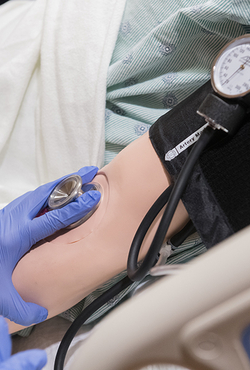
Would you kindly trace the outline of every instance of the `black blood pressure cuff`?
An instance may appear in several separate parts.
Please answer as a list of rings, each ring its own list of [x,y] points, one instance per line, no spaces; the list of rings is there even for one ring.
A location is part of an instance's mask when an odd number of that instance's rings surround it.
[[[217,129],[215,137],[202,154],[196,164],[183,195],[182,200],[191,219],[204,244],[209,248],[250,224],[250,121],[247,114],[240,128],[233,137]],[[175,182],[193,145],[197,141],[206,125],[204,118],[197,114],[197,110],[208,94],[213,92],[210,81],[203,86],[169,112],[157,120],[155,124],[151,126],[149,134],[152,145],[164,166],[170,175],[173,182]]]

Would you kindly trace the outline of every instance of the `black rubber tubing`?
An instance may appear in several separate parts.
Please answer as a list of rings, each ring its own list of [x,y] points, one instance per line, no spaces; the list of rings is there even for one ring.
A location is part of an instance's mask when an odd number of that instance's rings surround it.
[[[154,265],[176,208],[187,183],[194,166],[201,153],[212,138],[215,131],[209,125],[203,132],[197,142],[192,149],[183,167],[173,188],[170,186],[163,192],[150,209],[144,218],[137,231],[134,238],[130,249],[127,266],[128,270],[128,275],[105,292],[88,306],[75,320],[65,334],[61,342],[57,352],[54,366],[54,370],[63,370],[65,358],[69,347],[72,341],[79,329],[93,313],[115,296],[128,287],[135,281],[138,281],[145,277],[150,269]],[[150,247],[144,259],[139,267],[137,261],[140,249],[144,238],[151,224],[157,215],[167,202],[167,205],[160,223]]]
[[[142,221],[133,239],[129,253],[127,265],[127,270],[129,278],[133,281],[139,281],[145,277],[150,269],[153,267],[157,260],[157,256],[159,252],[178,204],[184,191],[190,177],[192,171],[201,153],[213,137],[215,132],[215,130],[209,126],[207,126],[202,133],[198,141],[194,145],[189,154],[182,168],[170,194],[168,202],[153,240],[145,257],[139,266],[138,263],[138,258],[140,249],[146,234],[150,226],[157,214],[158,214],[165,204],[161,204],[163,196],[166,192],[171,191],[170,187],[163,192],[150,209]],[[157,210],[158,202],[159,204],[159,209]]]
[[[96,311],[111,299],[129,286],[133,283],[127,276],[118,282],[96,299],[88,306],[87,306],[71,325],[65,334],[61,342],[57,352],[54,366],[54,370],[63,370],[65,358],[70,345],[76,334],[80,328],[92,314]]]

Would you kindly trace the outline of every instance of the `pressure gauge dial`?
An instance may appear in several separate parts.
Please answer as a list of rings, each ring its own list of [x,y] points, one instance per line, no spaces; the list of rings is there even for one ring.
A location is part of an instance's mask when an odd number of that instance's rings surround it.
[[[234,98],[243,97],[250,92],[250,35],[247,34],[235,39],[226,45],[221,51],[213,63],[211,79],[213,89],[220,95],[227,98]]]

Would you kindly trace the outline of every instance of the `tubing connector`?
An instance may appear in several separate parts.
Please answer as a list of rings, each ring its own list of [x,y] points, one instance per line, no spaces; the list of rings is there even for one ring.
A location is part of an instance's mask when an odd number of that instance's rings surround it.
[[[246,111],[243,106],[236,102],[228,99],[223,99],[214,94],[210,93],[204,100],[197,111],[198,114],[204,117],[206,121],[213,129],[217,129],[222,130],[228,134],[233,135],[241,125],[244,118],[246,114]]]

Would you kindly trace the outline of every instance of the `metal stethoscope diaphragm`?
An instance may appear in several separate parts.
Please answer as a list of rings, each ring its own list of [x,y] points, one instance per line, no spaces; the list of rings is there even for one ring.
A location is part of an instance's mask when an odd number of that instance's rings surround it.
[[[46,211],[49,211],[61,208],[65,206],[76,199],[83,194],[90,191],[96,190],[101,192],[101,187],[98,183],[92,182],[90,183],[82,184],[82,179],[78,174],[74,174],[69,176],[64,179],[54,188],[49,197],[47,203]],[[89,219],[99,206],[100,200],[97,205],[87,214],[84,217],[68,226],[67,225],[67,229],[72,229],[80,225]]]

